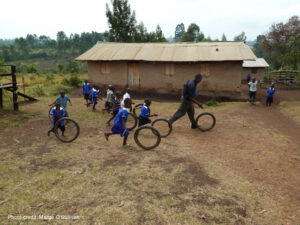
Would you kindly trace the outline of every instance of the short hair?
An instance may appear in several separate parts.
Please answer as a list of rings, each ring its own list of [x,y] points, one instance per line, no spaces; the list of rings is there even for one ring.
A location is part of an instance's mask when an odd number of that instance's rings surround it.
[[[131,103],[131,99],[130,98],[126,98],[124,101],[124,104]]]
[[[61,94],[66,92],[64,90],[60,90],[60,94]]]
[[[116,91],[115,93],[117,96],[121,96],[121,92],[120,91]]]
[[[89,80],[84,80],[85,83],[89,82],[87,81]]]
[[[195,75],[195,79],[198,79],[196,78],[201,79],[202,79],[202,75],[199,73]]]
[[[144,103],[148,104],[151,103],[151,99],[147,98],[144,100]]]
[[[126,91],[127,92],[131,91],[131,88],[127,88]]]
[[[61,105],[60,101],[56,101],[55,104],[55,105],[59,105],[57,104]]]

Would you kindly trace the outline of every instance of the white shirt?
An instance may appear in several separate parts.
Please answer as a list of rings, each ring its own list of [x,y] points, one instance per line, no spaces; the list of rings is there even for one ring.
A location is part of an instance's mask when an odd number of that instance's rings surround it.
[[[253,83],[252,81],[247,84],[250,86],[250,91],[252,92],[256,92],[257,88],[257,81],[256,81]]]
[[[124,100],[128,98],[130,99],[131,98],[129,94],[129,93],[126,92],[123,96],[122,103],[121,101],[121,106],[124,107]]]

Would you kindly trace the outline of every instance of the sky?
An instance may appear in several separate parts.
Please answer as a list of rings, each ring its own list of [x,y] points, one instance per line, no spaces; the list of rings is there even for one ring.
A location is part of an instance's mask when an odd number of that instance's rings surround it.
[[[247,41],[255,40],[258,35],[267,32],[273,23],[287,22],[290,17],[297,15],[300,17],[300,0],[128,0],[132,10],[135,10],[137,22],[143,22],[148,31],[154,31],[158,23],[162,29],[163,33],[166,38],[174,36],[175,30],[177,24],[184,23],[186,30],[190,23],[196,23],[205,36],[209,36],[213,39],[221,39],[223,32],[229,41],[243,31],[246,33]],[[11,0],[0,0],[1,11],[0,16],[0,39],[12,39],[16,37],[26,37],[27,34],[45,35],[55,39],[58,31],[64,31],[68,36],[72,33],[92,32],[90,31],[103,32],[108,30],[107,19],[105,15],[106,3],[110,5],[110,0]]]

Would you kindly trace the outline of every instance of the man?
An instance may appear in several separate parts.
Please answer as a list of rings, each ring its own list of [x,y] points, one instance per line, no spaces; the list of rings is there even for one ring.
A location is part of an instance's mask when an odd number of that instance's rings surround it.
[[[202,108],[202,104],[198,101],[195,98],[197,91],[196,87],[198,83],[200,83],[202,79],[202,75],[200,74],[196,74],[194,80],[188,80],[186,84],[185,83],[183,91],[183,95],[181,98],[182,103],[181,104],[179,108],[173,116],[173,117],[168,120],[172,124],[177,120],[183,116],[184,116],[187,111],[191,124],[191,128],[194,129],[198,128],[194,116],[194,107],[193,103],[197,104],[198,106]]]
[[[68,113],[67,102],[69,102],[72,107],[72,104],[70,99],[66,94],[65,96],[65,91],[63,90],[60,91],[60,96],[51,104],[49,106],[55,105],[56,102],[59,102],[61,106],[61,108],[62,106],[66,114],[66,117],[68,117]]]
[[[249,88],[249,100],[250,104],[253,104],[254,106],[255,102],[256,94],[257,86],[257,82],[256,78],[252,78],[252,82],[251,80],[248,84]]]

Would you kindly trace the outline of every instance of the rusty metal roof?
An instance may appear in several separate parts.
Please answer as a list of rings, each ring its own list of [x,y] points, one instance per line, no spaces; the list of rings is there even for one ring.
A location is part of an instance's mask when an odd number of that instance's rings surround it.
[[[253,61],[254,60],[250,61],[246,60],[243,62],[243,67],[269,67],[269,65],[265,60],[264,58],[255,58],[257,59]]]
[[[209,42],[187,43],[127,43],[105,42],[98,42],[96,45],[75,59],[79,61],[119,61],[123,60],[142,61],[172,62],[186,62],[209,61],[232,61],[253,60],[257,59],[250,47],[242,42]]]

